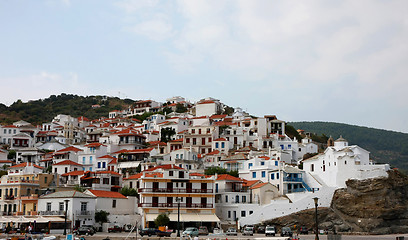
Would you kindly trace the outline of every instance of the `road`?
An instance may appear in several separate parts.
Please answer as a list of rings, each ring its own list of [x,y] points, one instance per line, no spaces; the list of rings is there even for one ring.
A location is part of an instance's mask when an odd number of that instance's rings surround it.
[[[404,240],[408,240],[408,234],[391,234],[389,235],[342,235],[340,240],[395,240],[399,237],[404,237]],[[204,240],[223,239],[221,240],[229,239],[227,240],[238,239],[242,240],[249,239],[257,239],[284,240],[289,239],[282,237],[278,236],[274,237],[267,237],[263,234],[254,234],[254,236],[243,236],[240,234],[237,236],[213,236],[215,235],[201,236],[199,238],[200,240]],[[136,240],[135,233],[128,234],[130,233],[102,233],[98,232],[98,233],[91,237],[84,237],[88,240],[99,239],[103,239],[108,238],[112,240],[119,239],[125,239],[129,235],[129,240]],[[299,235],[299,240],[314,240],[315,236],[311,234],[307,235]],[[149,237],[142,237],[138,234],[137,239],[141,240],[145,240],[150,239],[148,240],[161,239],[155,236]],[[319,235],[319,240],[327,240],[327,235]],[[178,239],[174,232],[170,238],[160,238],[163,239]]]

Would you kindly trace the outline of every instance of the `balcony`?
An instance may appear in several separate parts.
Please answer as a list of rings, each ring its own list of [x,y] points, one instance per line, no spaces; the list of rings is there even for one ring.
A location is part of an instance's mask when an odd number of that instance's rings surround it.
[[[154,207],[161,208],[178,208],[178,203],[139,203],[138,206],[144,208]],[[180,204],[180,208],[213,208],[213,204],[209,204],[193,203],[190,204],[182,203]]]
[[[15,196],[13,195],[4,195],[4,200],[15,200]]]
[[[303,181],[302,178],[294,177],[284,177],[283,181],[286,182],[301,182]]]
[[[37,180],[29,180],[23,179],[20,179],[16,180],[7,180],[7,184],[15,183],[20,184],[24,183],[25,184],[39,184],[39,181]],[[20,173],[22,173],[21,171]]]
[[[79,210],[81,211],[76,211],[76,216],[92,216],[94,215],[94,211],[85,211]]]
[[[140,188],[139,191],[139,193],[149,193],[153,192],[160,193],[213,193],[213,189],[195,189],[177,188]]]
[[[40,215],[47,216],[61,216],[65,215],[65,211],[38,211],[39,216]]]

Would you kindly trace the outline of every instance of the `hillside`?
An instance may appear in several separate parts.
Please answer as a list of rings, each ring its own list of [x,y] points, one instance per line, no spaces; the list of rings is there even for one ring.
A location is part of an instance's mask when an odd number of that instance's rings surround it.
[[[331,231],[344,232],[361,232],[375,234],[381,234],[404,233],[408,232],[408,201],[406,197],[408,190],[408,177],[397,171],[389,171],[389,176],[386,178],[382,178],[362,180],[349,180],[346,182],[347,188],[336,190],[330,208],[318,208],[319,228]],[[262,224],[269,225],[274,225],[279,228],[285,226],[305,226],[310,229],[314,227],[314,209],[310,209],[267,221]]]
[[[49,98],[25,102],[18,100],[8,107],[4,104],[0,104],[0,124],[8,124],[20,120],[24,120],[34,124],[38,124],[51,121],[57,114],[66,114],[75,117],[84,116],[90,119],[96,119],[100,117],[107,117],[109,112],[113,110],[120,110],[125,108],[134,103],[135,100],[114,98],[105,98],[102,96],[80,96],[62,93],[62,94],[57,96],[52,94]],[[93,105],[101,105],[97,108],[92,108]]]
[[[378,163],[389,163],[392,167],[396,167],[405,173],[408,172],[408,134],[397,132],[378,129],[358,126],[331,122],[290,122],[289,124],[298,129],[303,129],[303,130],[321,135],[331,136],[335,139],[341,135],[350,142],[348,143],[358,145],[371,152],[370,157]]]

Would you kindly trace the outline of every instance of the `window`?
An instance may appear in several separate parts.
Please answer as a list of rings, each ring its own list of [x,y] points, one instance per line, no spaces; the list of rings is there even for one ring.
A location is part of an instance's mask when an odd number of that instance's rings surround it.
[[[112,208],[116,208],[116,200],[114,198],[112,201]]]
[[[225,142],[222,142],[221,144],[221,148],[225,148]]]
[[[246,211],[241,211],[241,217],[245,217],[246,215]]]
[[[256,178],[256,172],[253,172],[252,174],[252,178]]]
[[[176,154],[176,159],[179,159],[179,154]]]
[[[347,165],[347,161],[345,161],[344,164]]]
[[[266,177],[266,173],[267,172],[263,171],[261,173],[262,178],[265,178]]]
[[[83,164],[85,164],[86,158],[87,157],[83,157],[82,160]]]
[[[275,166],[278,166],[278,161],[275,161]]]
[[[81,211],[87,211],[87,202],[81,202]]]
[[[198,133],[201,134],[201,129],[199,129]]]
[[[231,211],[228,211],[228,218],[231,218]]]
[[[219,148],[219,143],[217,141],[215,144],[215,148]]]
[[[103,184],[107,184],[105,185],[109,184],[109,178],[103,178]]]
[[[46,206],[46,211],[51,211],[51,202],[48,202]]]
[[[215,192],[218,193],[218,183],[216,183],[215,186]],[[1,191],[0,194],[1,196]]]
[[[246,203],[246,196],[242,196],[242,203]]]
[[[195,145],[196,145],[196,138],[192,138],[192,144]]]
[[[271,180],[274,180],[275,178],[275,174],[273,172],[271,175]]]
[[[101,168],[101,162],[98,162],[97,165],[98,168]]]
[[[276,173],[276,178],[279,179],[279,173]]]
[[[69,172],[68,171],[68,167],[65,167],[65,173]]]
[[[263,161],[259,163],[261,164],[259,165],[264,166],[265,164],[265,162]]]
[[[180,159],[183,159],[183,154],[180,154]]]
[[[44,183],[47,183],[48,179],[47,177],[44,177]],[[1,192],[0,192],[1,193]],[[1,194],[0,194],[1,195]]]
[[[210,133],[210,128],[207,128],[207,133]]]
[[[315,171],[314,170],[314,164],[311,164],[310,169],[311,172]]]
[[[252,169],[251,168],[253,165],[253,163],[249,163],[248,165],[248,169]]]
[[[190,138],[186,138],[186,143],[190,143]]]
[[[235,203],[239,203],[239,196],[237,194],[235,198]]]
[[[225,196],[225,201],[227,204],[228,200],[228,196]]]
[[[173,176],[174,174],[174,172],[173,171],[169,171],[169,176]]]
[[[64,202],[59,202],[59,211],[64,211]]]
[[[249,211],[249,215],[251,215],[253,212],[254,211]]]
[[[194,134],[195,133],[195,129],[193,129],[190,131]]]
[[[93,156],[90,156],[89,159],[90,164],[92,164],[93,158]]]
[[[291,149],[291,144],[289,144],[288,147],[288,149]]]

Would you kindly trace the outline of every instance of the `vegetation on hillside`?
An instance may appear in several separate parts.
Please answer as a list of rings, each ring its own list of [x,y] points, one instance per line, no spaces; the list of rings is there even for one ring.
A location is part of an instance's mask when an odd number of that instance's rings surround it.
[[[408,134],[397,132],[371,128],[332,122],[293,122],[288,123],[297,129],[301,129],[310,132],[318,134],[326,134],[323,136],[332,136],[335,141],[341,134],[346,139],[347,139],[350,145],[358,145],[366,150],[370,151],[370,158],[374,160],[378,163],[389,163],[391,167],[397,167],[404,172],[408,172]]]
[[[112,97],[94,96],[81,96],[62,93],[60,96],[52,95],[48,98],[25,102],[18,100],[8,107],[4,104],[0,104],[0,123],[7,124],[20,120],[24,120],[33,124],[38,124],[51,121],[57,114],[66,114],[75,117],[85,116],[90,119],[97,119],[101,117],[107,117],[109,112],[115,110],[122,110],[133,104],[136,101],[129,99],[121,99]]]

